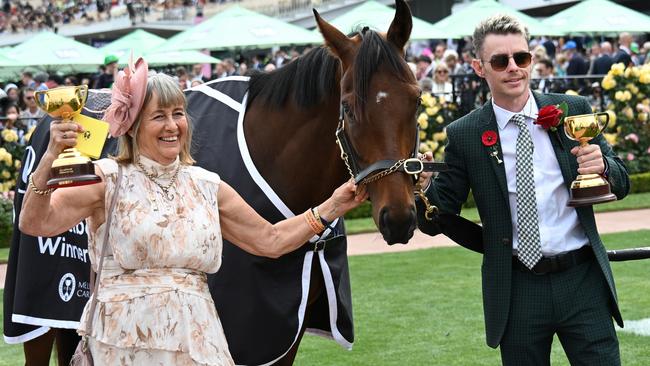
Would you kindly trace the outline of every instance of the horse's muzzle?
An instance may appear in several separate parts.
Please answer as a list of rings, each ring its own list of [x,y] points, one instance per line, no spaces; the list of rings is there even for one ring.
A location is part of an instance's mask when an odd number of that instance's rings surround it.
[[[417,223],[416,220],[416,212],[414,206],[407,206],[401,211],[387,207],[382,208],[379,213],[379,229],[385,241],[390,245],[397,243],[401,243],[406,244],[413,235]]]

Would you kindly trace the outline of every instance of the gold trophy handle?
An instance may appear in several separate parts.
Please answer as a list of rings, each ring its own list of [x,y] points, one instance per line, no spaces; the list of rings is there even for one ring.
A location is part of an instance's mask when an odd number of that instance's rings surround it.
[[[48,93],[44,90],[39,90],[34,93],[34,98],[36,103],[39,108],[45,111],[48,111],[49,101]]]
[[[78,85],[80,86],[75,86],[76,90],[75,90],[79,97],[81,104],[81,105],[85,105],[88,95],[88,85]],[[79,113],[81,112],[80,110]]]
[[[603,112],[598,112],[600,113],[596,113],[596,116],[600,122],[600,118],[599,117],[603,116],[605,117],[605,121],[603,126],[600,129],[600,133],[603,133],[607,127],[610,120],[610,116],[609,113]]]

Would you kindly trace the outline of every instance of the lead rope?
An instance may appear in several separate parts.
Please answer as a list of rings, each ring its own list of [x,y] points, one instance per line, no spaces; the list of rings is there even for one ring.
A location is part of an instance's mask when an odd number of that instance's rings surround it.
[[[424,191],[422,187],[418,184],[416,184],[416,187],[415,194],[420,197],[425,206],[425,212],[424,216],[428,221],[432,221],[434,215],[438,214],[438,210],[437,206],[432,205],[426,196]]]

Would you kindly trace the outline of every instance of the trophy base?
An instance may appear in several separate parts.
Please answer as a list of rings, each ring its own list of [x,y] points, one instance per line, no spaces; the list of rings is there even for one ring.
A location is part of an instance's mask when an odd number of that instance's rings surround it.
[[[95,174],[94,164],[89,161],[84,164],[64,165],[51,168],[51,174],[52,178],[47,181],[47,188],[59,188],[79,186],[97,183],[101,182],[101,178]]]
[[[571,184],[571,198],[567,204],[570,207],[578,207],[589,206],[595,204],[614,201],[617,199],[615,195],[611,193],[610,186],[608,182],[602,176],[595,174],[588,175],[579,175],[575,181]]]

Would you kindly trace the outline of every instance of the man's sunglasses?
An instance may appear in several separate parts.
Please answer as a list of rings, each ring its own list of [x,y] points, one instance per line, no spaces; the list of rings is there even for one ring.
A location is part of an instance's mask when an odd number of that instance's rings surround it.
[[[517,52],[511,55],[505,54],[498,54],[491,57],[489,61],[482,61],[490,63],[493,70],[498,71],[503,71],[508,67],[510,57],[512,57],[519,68],[524,68],[530,65],[532,60],[532,54],[529,52]]]

